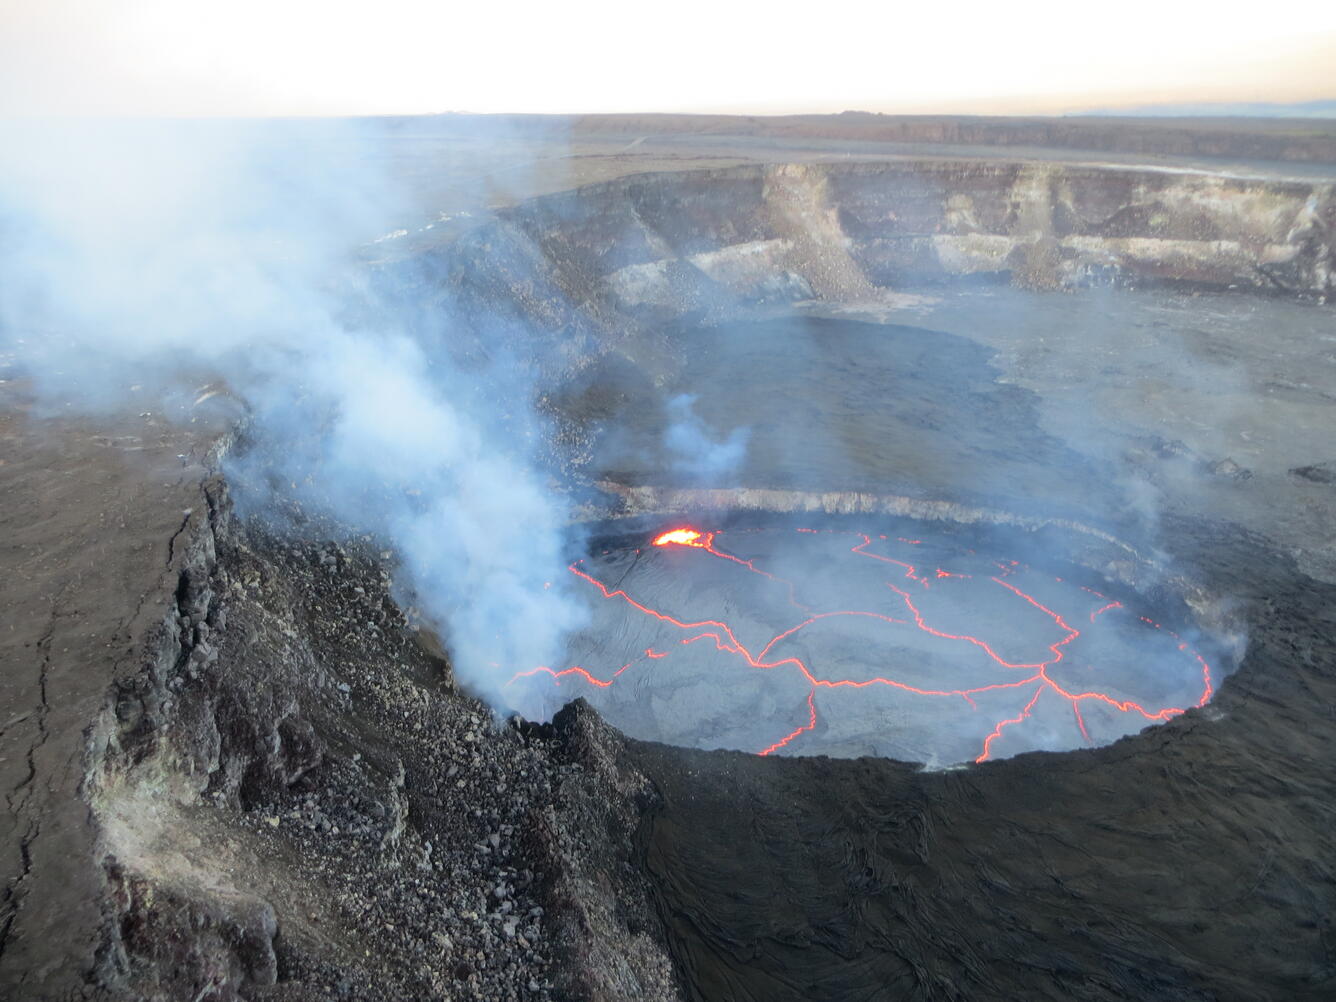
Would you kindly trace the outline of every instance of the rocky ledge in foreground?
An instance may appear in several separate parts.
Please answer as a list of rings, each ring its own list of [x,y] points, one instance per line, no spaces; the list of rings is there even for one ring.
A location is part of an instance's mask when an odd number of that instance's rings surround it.
[[[223,480],[213,476],[197,486],[198,502],[171,540],[162,589],[141,601],[164,603],[128,645],[69,765],[82,771],[77,794],[87,837],[61,859],[32,859],[5,891],[0,981],[6,999],[422,999],[675,998],[678,993],[636,870],[627,866],[639,804],[651,795],[642,776],[617,771],[619,738],[586,710],[572,709],[551,726],[497,725],[489,709],[455,689],[447,662],[434,655],[389,596],[388,556],[365,537],[325,543],[298,541],[236,518]],[[58,936],[60,900],[31,890],[48,876],[84,886],[91,921],[70,921]]]

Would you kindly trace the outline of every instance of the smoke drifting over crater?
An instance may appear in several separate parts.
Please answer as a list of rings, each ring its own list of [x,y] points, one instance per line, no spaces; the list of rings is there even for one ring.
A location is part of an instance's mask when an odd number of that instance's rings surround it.
[[[92,123],[6,125],[0,160],[0,335],[15,372],[31,380],[41,408],[52,414],[102,409],[192,416],[191,405],[206,381],[243,402],[257,447],[233,462],[245,504],[264,507],[278,492],[359,532],[373,533],[396,546],[415,605],[445,633],[459,679],[484,695],[503,681],[494,665],[545,663],[559,653],[565,632],[583,619],[563,580],[566,513],[534,464],[542,428],[529,408],[531,371],[497,348],[486,357],[455,344],[445,308],[433,315],[389,288],[374,288],[357,250],[407,211],[399,193],[369,157],[346,156],[363,141],[356,124]],[[423,330],[447,350],[425,352]]]
[[[707,482],[737,471],[745,456],[750,429],[746,427],[734,427],[722,438],[716,437],[693,409],[697,397],[690,394],[679,394],[669,400],[666,407],[667,416],[670,422],[664,436],[664,443],[672,459],[672,465],[675,472]]]

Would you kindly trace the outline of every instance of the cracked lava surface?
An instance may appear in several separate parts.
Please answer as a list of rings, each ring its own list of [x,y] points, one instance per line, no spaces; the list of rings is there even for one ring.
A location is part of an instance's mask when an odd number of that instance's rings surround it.
[[[631,736],[693,747],[738,749],[761,754],[881,755],[938,766],[1006,757],[1035,749],[1056,750],[1104,744],[1208,702],[1214,691],[1212,670],[1188,639],[1093,587],[947,542],[833,530],[753,529],[710,531],[682,527],[654,536],[645,547],[611,550],[569,566],[592,600],[592,623],[570,643],[571,664],[520,670],[505,687],[513,705],[529,717],[546,717],[565,701],[582,695]]]

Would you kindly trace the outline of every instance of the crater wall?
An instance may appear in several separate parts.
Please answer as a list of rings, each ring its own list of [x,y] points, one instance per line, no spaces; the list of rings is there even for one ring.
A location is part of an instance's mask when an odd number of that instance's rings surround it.
[[[524,202],[428,257],[424,274],[443,275],[494,317],[498,298],[550,330],[611,330],[683,315],[718,315],[740,305],[816,300],[850,302],[933,285],[984,281],[1043,288],[1164,283],[1211,289],[1242,289],[1324,300],[1335,291],[1336,195],[1330,182],[1247,177],[1165,168],[925,159],[911,162],[786,164],[634,175]]]

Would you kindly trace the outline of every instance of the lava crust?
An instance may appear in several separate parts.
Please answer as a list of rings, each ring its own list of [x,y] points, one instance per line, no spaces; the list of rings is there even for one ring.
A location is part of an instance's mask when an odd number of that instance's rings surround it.
[[[609,550],[569,567],[594,599],[595,621],[574,643],[583,660],[565,668],[539,667],[516,673],[506,689],[515,706],[545,716],[543,691],[579,692],[630,735],[694,747],[723,747],[771,754],[881,755],[938,765],[985,760],[1040,749],[1098,746],[1208,703],[1221,676],[1178,632],[1093,586],[981,553],[926,526],[908,526],[919,538],[834,529],[668,530],[634,549]]]

